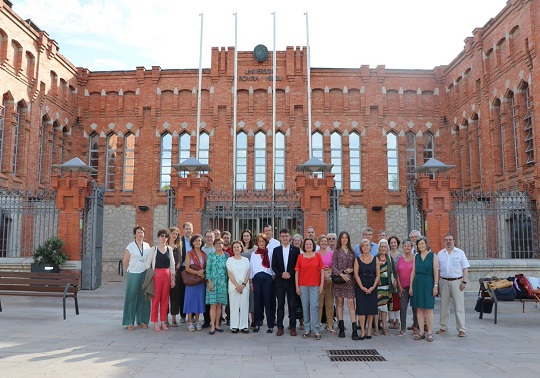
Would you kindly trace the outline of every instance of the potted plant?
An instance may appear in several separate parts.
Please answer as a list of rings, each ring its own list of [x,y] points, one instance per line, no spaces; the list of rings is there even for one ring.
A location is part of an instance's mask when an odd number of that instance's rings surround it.
[[[57,273],[60,271],[59,266],[68,259],[68,255],[62,252],[62,248],[64,243],[59,237],[52,237],[43,244],[36,248],[33,255],[34,263],[31,264],[31,272],[46,272]]]

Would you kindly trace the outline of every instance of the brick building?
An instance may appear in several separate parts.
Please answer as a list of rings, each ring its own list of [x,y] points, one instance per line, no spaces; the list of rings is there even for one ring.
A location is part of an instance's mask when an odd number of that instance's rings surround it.
[[[540,143],[534,109],[539,106],[536,84],[540,79],[537,55],[540,25],[540,3],[534,0],[510,0],[501,12],[465,40],[464,50],[451,62],[425,71],[362,67],[353,69],[311,68],[311,137],[308,128],[307,63],[305,48],[291,47],[276,53],[276,132],[273,136],[272,51],[265,60],[257,61],[252,51],[238,51],[237,124],[234,128],[234,48],[212,48],[211,67],[203,70],[199,130],[198,126],[198,69],[163,70],[158,66],[127,71],[92,72],[74,66],[58,52],[58,44],[29,20],[22,20],[4,0],[0,10],[0,91],[3,97],[0,122],[0,186],[6,189],[57,189],[57,203],[74,198],[63,193],[75,185],[52,176],[50,166],[77,157],[98,171],[91,177],[105,187],[103,246],[103,267],[114,270],[135,224],[144,224],[150,240],[160,227],[192,220],[197,231],[213,226],[231,230],[235,236],[246,226],[259,231],[264,223],[273,222],[276,228],[286,225],[302,233],[312,224],[318,232],[347,230],[358,243],[363,226],[385,230],[402,238],[413,228],[419,228],[431,238],[433,250],[441,246],[442,235],[451,228],[461,245],[468,247],[473,259],[506,258],[538,259],[538,167],[535,163]],[[309,160],[309,144],[313,155],[333,165],[332,174],[312,176],[295,172],[296,165]],[[183,174],[170,167],[194,155],[213,169],[200,176]],[[445,174],[430,177],[413,172],[431,157],[456,167]],[[58,236],[67,236],[71,215],[58,223]],[[73,180],[81,195],[88,192],[89,181]],[[61,209],[70,209],[76,218],[82,207],[67,205]]]

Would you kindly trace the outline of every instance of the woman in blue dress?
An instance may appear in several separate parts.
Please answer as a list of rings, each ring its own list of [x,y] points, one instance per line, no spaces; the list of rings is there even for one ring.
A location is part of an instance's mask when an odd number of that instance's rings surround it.
[[[409,290],[412,297],[411,304],[413,308],[417,308],[417,313],[419,324],[427,323],[427,338],[423,332],[423,327],[420,327],[419,333],[414,335],[414,339],[418,340],[426,338],[428,342],[432,342],[433,338],[432,334],[433,328],[433,311],[435,303],[435,298],[438,293],[438,260],[430,250],[427,238],[422,237],[417,240],[416,245],[418,253],[415,256],[413,268],[411,275],[411,285]]]
[[[204,281],[196,285],[190,286],[186,286],[184,304],[184,313],[186,313],[188,317],[188,331],[192,332],[196,330],[201,332],[202,328],[199,322],[199,315],[205,312],[205,273],[207,258],[207,256],[205,252],[201,250],[203,237],[199,234],[195,234],[191,237],[190,242],[192,249],[187,253],[185,263],[187,273],[199,276]],[[192,269],[192,265],[196,266],[198,270]]]

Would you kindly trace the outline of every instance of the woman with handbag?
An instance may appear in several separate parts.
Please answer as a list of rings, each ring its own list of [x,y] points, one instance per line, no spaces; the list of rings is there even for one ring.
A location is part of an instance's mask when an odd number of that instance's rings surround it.
[[[135,240],[126,247],[123,260],[124,269],[127,273],[126,282],[126,291],[123,312],[123,324],[129,330],[133,330],[135,322],[142,328],[146,328],[150,319],[150,302],[145,300],[144,291],[142,285],[145,279],[146,273],[146,260],[150,249],[150,245],[144,241],[144,227],[140,226],[136,226],[133,230]]]
[[[371,242],[367,239],[363,239],[360,244],[360,256],[355,259],[354,266],[354,277],[357,284],[356,289],[356,313],[360,325],[361,335],[356,339],[371,339],[371,326],[373,322],[373,318],[377,315],[378,308],[377,304],[378,298],[378,293],[377,289],[380,277],[380,264],[379,259],[375,256],[371,255]],[[365,328],[367,323],[367,331]]]
[[[353,338],[357,331],[356,317],[354,301],[355,293],[354,281],[352,277],[355,255],[351,245],[349,232],[342,231],[339,235],[335,250],[332,257],[332,279],[333,283],[332,290],[332,294],[336,299],[337,314],[339,331],[338,337],[343,338],[345,337],[343,316],[344,298],[346,298],[353,330]]]
[[[188,320],[187,325],[188,331],[192,332],[196,330],[201,331],[202,327],[199,321],[199,315],[205,312],[205,273],[207,258],[206,253],[201,249],[203,242],[202,234],[195,234],[189,239],[192,249],[187,253],[185,263],[186,267],[183,273],[183,278],[186,285],[184,304],[184,313],[186,313]]]
[[[319,324],[321,323],[324,306],[326,318],[326,330],[331,333],[335,332],[333,328],[334,322],[334,299],[332,295],[332,283],[331,279],[333,251],[328,246],[328,240],[326,235],[320,235],[317,242],[320,248],[317,252],[322,258],[324,266],[324,284],[323,291],[319,296]]]
[[[169,331],[166,324],[169,301],[170,288],[175,286],[175,274],[176,276],[174,256],[171,249],[168,245],[169,233],[168,229],[160,229],[157,234],[159,241],[158,245],[150,249],[146,262],[146,269],[152,268],[154,271],[154,296],[152,300],[151,321],[154,322],[154,331],[159,332],[160,328],[158,325],[158,310],[161,323],[161,328],[165,331]]]
[[[215,249],[214,253],[209,254],[206,267],[206,278],[207,282],[206,289],[206,296],[205,303],[210,306],[210,329],[209,334],[213,336],[215,332],[224,332],[220,325],[222,308],[228,304],[228,295],[227,272],[226,264],[229,256],[223,249],[224,242],[222,238],[216,238],[213,243]]]
[[[249,303],[249,294],[250,290],[248,285],[250,273],[250,262],[247,258],[242,256],[243,247],[241,241],[234,241],[232,245],[233,256],[228,259],[226,263],[229,279],[228,284],[228,288],[230,303],[230,325],[232,333],[238,333],[241,329],[244,334],[249,333],[248,323]]]

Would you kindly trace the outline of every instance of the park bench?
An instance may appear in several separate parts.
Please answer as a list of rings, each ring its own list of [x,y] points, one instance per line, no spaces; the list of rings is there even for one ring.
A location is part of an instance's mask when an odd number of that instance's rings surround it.
[[[486,282],[488,282],[490,278],[481,278],[479,280],[480,286],[478,294],[480,303],[479,319],[483,319],[483,315],[487,306],[492,305],[494,314],[494,324],[497,324],[498,305],[500,302],[505,303],[522,303],[522,311],[524,314],[525,308],[525,302],[531,302],[535,303],[535,308],[540,302],[540,290],[534,290],[534,298],[516,298],[512,300],[500,300],[497,298],[496,291],[491,288]]]
[[[79,279],[71,276],[69,272],[51,273],[9,272],[0,272],[0,297],[5,296],[31,296],[54,297],[63,297],[63,313],[64,321],[66,318],[66,298],[70,297],[74,299],[75,309],[77,316],[79,313],[78,300],[77,296],[78,290]],[[2,312],[1,299],[0,301],[0,312]]]

